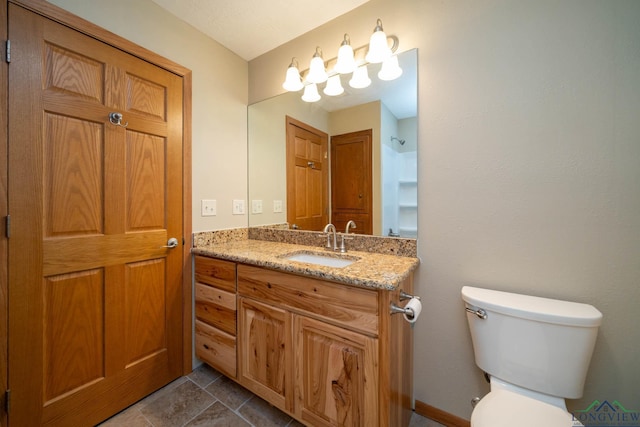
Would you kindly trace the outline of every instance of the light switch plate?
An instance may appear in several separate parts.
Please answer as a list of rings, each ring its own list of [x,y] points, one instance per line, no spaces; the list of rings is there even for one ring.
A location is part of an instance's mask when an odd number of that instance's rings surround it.
[[[241,215],[245,214],[245,201],[241,199],[234,199],[233,202],[232,214],[235,215]]]
[[[217,204],[216,200],[210,200],[205,199],[201,200],[201,216],[215,216],[217,213]]]
[[[262,205],[262,200],[252,200],[252,214],[258,214],[262,213],[263,210]]]
[[[276,213],[281,213],[283,210],[283,205],[282,200],[274,200],[273,203],[273,212]]]

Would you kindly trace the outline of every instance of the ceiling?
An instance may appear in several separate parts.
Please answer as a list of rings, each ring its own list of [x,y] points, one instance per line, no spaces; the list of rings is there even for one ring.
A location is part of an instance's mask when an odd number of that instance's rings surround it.
[[[166,10],[215,40],[247,61],[251,60],[365,3],[370,0],[199,0],[151,0]]]

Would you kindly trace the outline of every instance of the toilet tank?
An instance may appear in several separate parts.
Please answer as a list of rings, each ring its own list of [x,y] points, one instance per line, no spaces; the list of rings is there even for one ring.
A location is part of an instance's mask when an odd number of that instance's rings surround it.
[[[563,398],[581,398],[584,384],[602,315],[594,306],[583,304],[466,286],[461,290],[464,301],[474,349],[476,363],[483,371],[502,380],[528,389]],[[475,314],[479,309],[485,312],[487,317],[482,319],[482,312]]]

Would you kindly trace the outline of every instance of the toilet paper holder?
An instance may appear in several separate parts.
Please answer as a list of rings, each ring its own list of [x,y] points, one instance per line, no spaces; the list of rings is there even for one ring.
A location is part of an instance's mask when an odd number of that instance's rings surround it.
[[[413,317],[414,313],[412,309],[408,308],[400,307],[396,305],[392,302],[390,305],[390,314],[396,314],[401,313]],[[401,301],[414,298],[420,300],[419,296],[412,295],[407,293],[403,290],[400,291],[399,300]]]

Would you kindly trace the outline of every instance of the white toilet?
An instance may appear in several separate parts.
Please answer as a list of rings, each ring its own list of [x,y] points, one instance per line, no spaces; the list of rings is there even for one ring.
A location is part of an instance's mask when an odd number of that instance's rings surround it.
[[[471,427],[564,427],[581,425],[566,409],[565,398],[575,399],[582,396],[584,383],[602,316],[596,308],[590,305],[465,286],[461,291],[465,306],[472,339],[476,363],[490,378],[490,392],[480,400],[474,409],[471,418]]]

